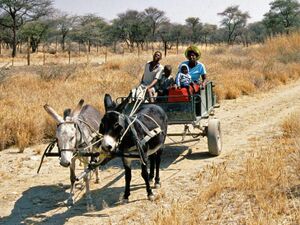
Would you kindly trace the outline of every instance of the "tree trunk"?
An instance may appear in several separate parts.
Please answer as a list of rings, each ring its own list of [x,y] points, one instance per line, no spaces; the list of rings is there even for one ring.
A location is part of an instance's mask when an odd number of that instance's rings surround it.
[[[117,45],[117,42],[115,40],[113,43],[113,50],[115,54],[117,50],[116,51],[117,46],[116,48]]]
[[[64,51],[65,53],[65,37],[67,36],[63,35],[62,38],[61,45],[63,53]]]
[[[166,58],[167,54],[167,41],[164,41],[164,55]]]
[[[139,58],[140,54],[140,46],[139,42],[137,42],[138,56]]]
[[[30,41],[31,43],[30,37],[28,37],[27,48],[27,64],[29,67],[30,63]]]
[[[16,27],[14,24],[13,29],[13,33],[12,48],[12,57],[15,57],[16,55],[16,43],[17,45],[16,41],[17,43],[16,38]],[[14,23],[15,25],[15,20]]]

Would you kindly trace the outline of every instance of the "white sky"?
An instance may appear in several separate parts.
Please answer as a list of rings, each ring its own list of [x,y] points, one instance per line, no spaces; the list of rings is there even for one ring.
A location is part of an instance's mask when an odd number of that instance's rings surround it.
[[[217,13],[221,12],[229,6],[235,5],[239,5],[239,7],[243,12],[248,11],[251,17],[248,22],[253,22],[262,20],[264,15],[269,9],[269,3],[273,0],[54,0],[54,6],[59,9],[70,14],[83,15],[88,13],[92,13],[102,17],[108,21],[109,21],[117,17],[117,14],[122,13],[129,9],[141,11],[151,6],[166,12],[166,16],[173,22],[184,24],[187,17],[199,17],[202,23],[209,23],[219,25],[221,18]]]

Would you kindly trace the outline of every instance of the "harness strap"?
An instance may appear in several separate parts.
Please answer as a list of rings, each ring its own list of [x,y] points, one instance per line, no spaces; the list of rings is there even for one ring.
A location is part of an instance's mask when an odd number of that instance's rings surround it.
[[[150,139],[162,132],[161,128],[159,127],[158,127],[154,129],[149,132],[140,142],[142,145],[146,144]]]

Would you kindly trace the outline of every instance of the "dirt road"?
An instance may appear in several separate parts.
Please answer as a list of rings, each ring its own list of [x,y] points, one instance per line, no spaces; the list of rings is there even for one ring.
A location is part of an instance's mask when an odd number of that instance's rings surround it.
[[[119,200],[123,193],[124,185],[124,175],[120,160],[114,160],[109,163],[100,174],[101,184],[92,184],[92,194],[95,207],[95,211],[87,211],[83,193],[80,189],[81,183],[77,184],[76,195],[76,204],[71,208],[67,208],[64,202],[68,198],[69,184],[69,171],[59,166],[58,159],[54,158],[47,158],[39,175],[35,175],[41,155],[35,153],[43,150],[45,145],[36,146],[25,150],[24,154],[19,154],[17,149],[9,149],[0,152],[0,177],[1,181],[0,190],[0,224],[18,224],[23,223],[36,224],[117,224],[123,221],[138,224],[142,222],[135,218],[143,218],[144,223],[150,214],[155,213],[161,207],[168,207],[173,201],[178,199],[185,200],[193,197],[195,191],[193,190],[194,178],[199,172],[204,170],[209,165],[231,160],[237,157],[242,161],[246,152],[253,151],[251,142],[256,141],[261,145],[267,145],[270,138],[280,133],[279,125],[284,118],[295,110],[300,110],[300,80],[292,84],[281,86],[267,93],[245,96],[236,100],[228,100],[221,102],[221,108],[216,110],[216,115],[221,121],[223,136],[223,153],[218,157],[210,157],[207,153],[207,143],[205,138],[198,143],[190,145],[171,147],[167,148],[163,155],[161,178],[162,178],[162,188],[154,191],[157,199],[153,202],[148,202],[143,180],[140,175],[139,163],[134,164],[132,183],[132,191],[129,204],[124,205],[120,204]],[[170,127],[170,130],[178,130],[178,127]],[[82,168],[78,167],[77,173],[81,172]]]

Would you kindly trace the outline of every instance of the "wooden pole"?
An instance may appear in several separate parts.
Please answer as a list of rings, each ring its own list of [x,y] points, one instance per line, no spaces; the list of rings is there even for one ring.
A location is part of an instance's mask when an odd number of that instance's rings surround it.
[[[30,37],[28,37],[27,50],[27,64],[29,67],[30,63]]]
[[[107,54],[108,56],[107,47],[106,45],[105,56],[105,64],[107,61]]]
[[[0,56],[2,53],[2,41],[0,41]]]
[[[139,43],[137,43],[138,53],[138,57],[140,57],[140,47]]]
[[[89,62],[89,40],[88,42],[85,49],[86,49],[86,53],[85,51],[86,55],[87,63]]]
[[[68,58],[69,62],[68,62],[70,65],[71,61],[71,51],[69,47],[68,52]]]

